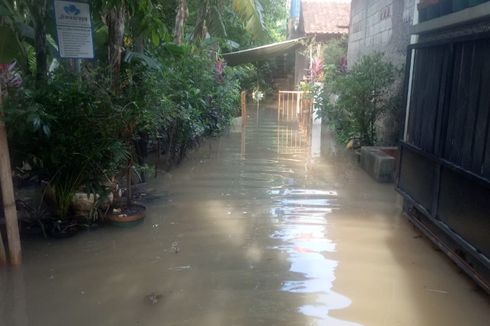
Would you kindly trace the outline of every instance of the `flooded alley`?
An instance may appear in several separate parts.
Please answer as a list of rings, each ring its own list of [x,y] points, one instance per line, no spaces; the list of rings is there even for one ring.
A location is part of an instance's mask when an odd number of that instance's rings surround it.
[[[0,326],[195,325],[209,326],[228,325],[428,325],[487,325],[490,318],[489,297],[401,216],[401,202],[391,184],[378,184],[362,171],[350,152],[336,145],[319,123],[314,123],[312,130],[302,130],[295,122],[279,121],[275,106],[264,106],[257,112],[253,109],[242,127],[238,126],[222,137],[206,141],[177,168],[150,181],[144,201],[148,211],[144,223],[132,228],[104,228],[64,240],[31,239],[24,241],[24,263],[21,268],[0,269]]]

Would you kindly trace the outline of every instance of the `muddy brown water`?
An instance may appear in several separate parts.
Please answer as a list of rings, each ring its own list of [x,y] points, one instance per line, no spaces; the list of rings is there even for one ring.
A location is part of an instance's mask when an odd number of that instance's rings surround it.
[[[361,170],[350,155],[334,144],[327,133],[321,134],[318,123],[311,132],[312,142],[294,123],[277,121],[277,113],[271,108],[261,108],[259,118],[252,112],[244,129],[239,128],[222,137],[207,142],[178,168],[150,182],[148,192],[153,200],[147,202],[147,217],[141,225],[130,229],[106,228],[61,241],[32,240],[24,241],[24,264],[21,268],[0,270],[0,326],[31,325],[84,325],[355,325],[490,325],[490,299],[414,229],[400,214],[400,202],[391,185],[376,184]]]

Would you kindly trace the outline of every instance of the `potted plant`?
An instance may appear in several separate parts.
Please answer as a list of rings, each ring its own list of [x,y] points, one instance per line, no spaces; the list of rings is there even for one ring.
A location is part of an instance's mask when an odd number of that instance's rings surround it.
[[[113,226],[128,227],[136,225],[145,218],[146,207],[142,205],[134,203],[133,198],[133,193],[132,189],[133,185],[133,170],[135,166],[132,155],[129,155],[127,165],[124,170],[126,185],[125,192],[116,183],[112,191],[115,195],[115,199],[112,206],[107,214],[107,218]]]
[[[440,8],[439,1],[441,0],[420,0],[422,1],[418,4],[419,18],[419,22],[423,22],[440,16]]]
[[[137,62],[127,62],[123,69],[125,83],[121,85],[122,89],[119,95],[116,96],[115,109],[119,114],[119,121],[122,127],[119,138],[123,140],[128,154],[123,171],[124,176],[120,179],[125,180],[126,186],[125,192],[117,184],[113,192],[116,194],[113,206],[107,217],[111,224],[124,227],[136,225],[144,219],[146,210],[145,206],[137,204],[133,201],[133,175],[136,170],[138,163],[138,159],[142,152],[147,152],[140,147],[146,146],[146,142],[141,142],[141,135],[146,134],[156,129],[158,118],[153,105],[152,98],[147,90],[153,88],[154,76],[150,69]]]

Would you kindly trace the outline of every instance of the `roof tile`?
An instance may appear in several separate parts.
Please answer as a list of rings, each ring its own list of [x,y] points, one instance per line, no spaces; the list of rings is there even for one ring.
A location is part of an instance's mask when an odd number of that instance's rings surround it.
[[[312,0],[303,0],[301,4],[302,6],[302,13],[301,18],[304,31],[305,34],[347,34],[350,20],[350,3],[343,2]]]

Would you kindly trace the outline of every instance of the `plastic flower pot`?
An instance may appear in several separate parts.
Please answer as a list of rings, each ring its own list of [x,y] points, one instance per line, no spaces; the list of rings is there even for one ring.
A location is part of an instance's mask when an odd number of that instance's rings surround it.
[[[114,209],[107,217],[111,224],[115,226],[122,227],[131,227],[137,225],[145,218],[146,208],[141,205],[132,204],[131,206],[118,209]]]

